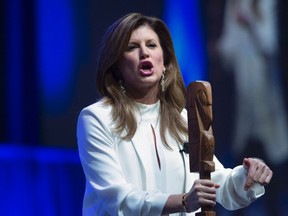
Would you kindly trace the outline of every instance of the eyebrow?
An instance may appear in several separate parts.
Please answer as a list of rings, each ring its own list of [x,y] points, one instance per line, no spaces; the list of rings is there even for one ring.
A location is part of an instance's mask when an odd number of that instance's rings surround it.
[[[148,39],[144,41],[147,42],[153,42],[160,43],[160,41],[156,39]],[[129,43],[129,44],[132,43],[138,43],[138,40],[132,40],[134,39],[131,40],[130,38]]]

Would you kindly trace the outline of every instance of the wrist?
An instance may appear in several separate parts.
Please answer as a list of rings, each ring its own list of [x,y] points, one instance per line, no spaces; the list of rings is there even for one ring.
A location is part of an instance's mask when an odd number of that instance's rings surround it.
[[[191,212],[188,210],[188,206],[186,200],[187,193],[184,193],[182,197],[182,204],[183,212]]]

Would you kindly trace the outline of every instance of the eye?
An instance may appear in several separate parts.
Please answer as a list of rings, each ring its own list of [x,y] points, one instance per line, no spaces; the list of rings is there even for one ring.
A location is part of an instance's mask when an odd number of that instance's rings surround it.
[[[135,44],[129,44],[127,47],[126,51],[128,51],[128,52],[133,50],[137,48],[137,45]]]
[[[157,46],[157,44],[153,42],[149,42],[147,45],[147,47],[152,48],[158,47]]]

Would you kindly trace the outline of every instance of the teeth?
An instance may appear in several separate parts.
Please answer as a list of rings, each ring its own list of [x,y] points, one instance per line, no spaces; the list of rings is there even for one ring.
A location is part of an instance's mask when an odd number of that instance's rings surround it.
[[[143,62],[141,66],[141,69],[146,70],[150,70],[153,66],[151,62]]]

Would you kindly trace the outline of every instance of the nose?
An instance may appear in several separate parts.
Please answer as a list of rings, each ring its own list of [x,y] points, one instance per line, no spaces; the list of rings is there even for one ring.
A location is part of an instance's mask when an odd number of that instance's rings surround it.
[[[139,52],[140,59],[144,59],[149,57],[149,54],[146,48],[147,47],[141,47],[140,50],[140,54]]]

